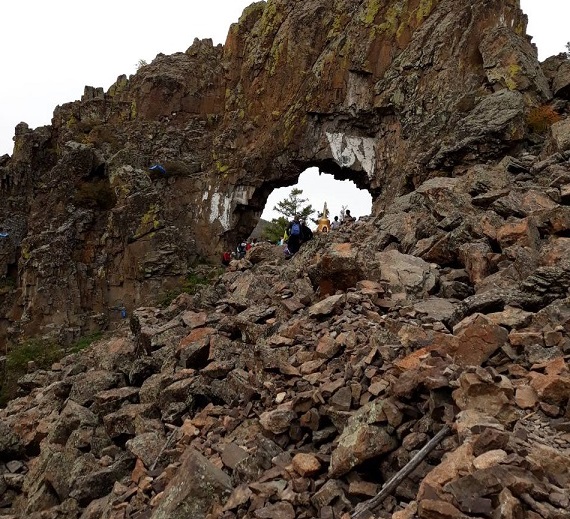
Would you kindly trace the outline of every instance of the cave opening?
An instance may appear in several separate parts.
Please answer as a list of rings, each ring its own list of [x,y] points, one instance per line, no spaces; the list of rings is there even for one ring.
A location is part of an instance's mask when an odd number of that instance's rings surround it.
[[[373,198],[371,193],[365,188],[359,187],[354,181],[347,179],[338,180],[336,175],[331,174],[316,167],[306,169],[295,179],[287,185],[275,187],[267,197],[258,225],[252,233],[252,237],[264,237],[264,230],[268,225],[285,216],[274,208],[281,202],[286,201],[286,207],[292,198],[295,190],[302,191],[294,198],[300,202],[298,209],[302,209],[310,205],[314,212],[308,217],[307,224],[313,231],[317,226],[316,221],[323,211],[325,202],[327,204],[328,216],[331,221],[337,216],[341,219],[346,209],[350,210],[351,215],[357,219],[362,216],[371,215]]]
[[[264,181],[254,189],[246,202],[238,203],[233,210],[233,226],[223,234],[223,247],[233,251],[237,244],[249,238],[257,238],[261,241],[267,240],[263,232],[264,227],[281,216],[272,209],[278,202],[288,197],[293,188],[302,190],[300,198],[307,199],[306,205],[311,204],[314,212],[307,222],[312,229],[317,227],[315,222],[324,208],[326,201],[330,221],[341,214],[342,209],[348,209],[355,218],[372,214],[374,201],[381,195],[381,187],[372,187],[370,175],[364,171],[341,166],[333,158],[322,161],[303,161],[287,163],[286,167],[271,168],[264,172]]]
[[[300,198],[307,200],[306,205],[310,204],[315,211],[322,212],[325,201],[327,204],[331,220],[335,215],[339,216],[343,207],[350,209],[352,216],[357,217],[370,215],[372,207],[372,196],[366,189],[359,189],[351,180],[337,180],[332,175],[320,172],[317,168],[309,168],[300,175],[296,184],[292,186],[274,189],[268,198],[261,218],[268,221],[281,215],[273,209],[280,201],[287,198],[292,189],[298,189],[302,191]]]

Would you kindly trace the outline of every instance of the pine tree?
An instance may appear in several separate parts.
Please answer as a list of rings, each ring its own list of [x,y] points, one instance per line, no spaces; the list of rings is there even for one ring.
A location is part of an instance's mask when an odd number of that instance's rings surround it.
[[[315,212],[311,204],[305,205],[308,199],[301,198],[303,191],[297,188],[293,188],[287,198],[277,203],[277,205],[272,209],[283,215],[288,220],[292,220],[297,214],[301,220],[306,220]]]
[[[284,216],[274,219],[263,229],[263,238],[273,243],[277,243],[283,237],[289,222]]]

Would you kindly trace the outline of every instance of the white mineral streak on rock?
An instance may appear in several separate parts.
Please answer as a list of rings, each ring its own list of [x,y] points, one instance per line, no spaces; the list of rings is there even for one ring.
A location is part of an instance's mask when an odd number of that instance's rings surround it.
[[[326,133],[328,139],[332,154],[337,163],[342,167],[350,168],[358,161],[363,170],[368,174],[369,178],[373,177],[376,165],[376,152],[374,139],[362,137],[350,137],[340,133],[330,133]]]
[[[237,204],[248,205],[255,189],[250,186],[236,186],[231,195],[226,195],[215,192],[211,195],[210,212],[209,221],[212,223],[217,220],[225,231],[229,230],[232,225],[232,214]],[[207,192],[204,198],[204,200],[208,198]]]
[[[218,220],[224,230],[226,231],[230,229],[231,211],[230,213],[232,199],[230,197],[222,195],[219,193],[214,193],[211,198],[210,211],[210,224],[217,220]]]

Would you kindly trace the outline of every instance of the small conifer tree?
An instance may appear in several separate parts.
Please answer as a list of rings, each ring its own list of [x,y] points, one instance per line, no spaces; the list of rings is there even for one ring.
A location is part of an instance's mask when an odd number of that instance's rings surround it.
[[[310,204],[306,205],[307,199],[301,198],[303,191],[297,188],[293,188],[287,197],[279,202],[272,209],[283,216],[273,219],[268,226],[264,229],[263,234],[264,238],[269,240],[275,242],[282,238],[289,223],[297,214],[301,220],[308,220],[315,211]]]

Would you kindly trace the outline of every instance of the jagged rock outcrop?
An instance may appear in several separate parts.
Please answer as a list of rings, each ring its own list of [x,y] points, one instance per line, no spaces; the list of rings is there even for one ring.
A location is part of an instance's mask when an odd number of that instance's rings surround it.
[[[349,178],[373,194],[375,213],[431,176],[461,174],[467,165],[498,158],[506,151],[515,152],[528,135],[524,116],[530,107],[548,100],[552,90],[564,92],[562,72],[550,66],[547,80],[525,33],[526,20],[516,1],[397,0],[381,3],[370,0],[326,0],[296,1],[273,0],[253,3],[230,29],[225,46],[214,47],[209,40],[197,41],[184,53],[161,55],[129,78],[122,77],[108,89],[86,87],[83,99],[56,108],[51,126],[31,130],[23,122],[16,130],[14,154],[0,164],[1,221],[11,235],[0,243],[0,274],[5,277],[0,335],[31,335],[52,330],[65,339],[117,319],[121,307],[132,308],[152,301],[178,283],[198,257],[215,255],[225,242],[231,244],[253,230],[269,194],[277,186],[294,183],[301,171],[312,165],[341,179]],[[149,174],[149,165],[163,163],[167,174]]]
[[[570,152],[567,135],[568,103],[561,55],[539,67],[516,2],[387,1],[316,1],[254,3],[231,30],[224,48],[197,41],[186,53],[161,57],[107,91],[87,89],[83,100],[57,108],[52,126],[31,131],[24,123],[18,127],[14,157],[0,160],[9,234],[1,246],[5,277],[15,281],[3,287],[4,325],[28,333],[59,330],[60,344],[83,328],[106,325],[109,306],[128,309],[129,319],[84,351],[68,355],[45,370],[30,362],[28,374],[18,380],[19,394],[0,411],[0,515],[10,519],[158,519],[169,517],[309,519],[319,517],[567,519],[570,505],[570,261]],[[271,187],[291,182],[308,164],[356,182],[375,195],[374,215],[308,241],[288,260],[280,247],[261,243],[192,295],[182,294],[167,306],[141,305],[186,273],[189,262],[235,234],[250,230]],[[447,434],[419,464],[368,513],[365,504],[440,431]],[[166,165],[166,175],[148,172],[152,161]]]
[[[0,489],[5,517],[38,519],[145,518],[254,518],[373,517],[406,519],[505,517],[527,519],[569,517],[570,495],[570,300],[567,293],[570,268],[562,256],[568,249],[567,201],[560,194],[570,182],[570,164],[558,155],[542,160],[529,153],[492,164],[472,166],[460,178],[432,177],[410,193],[397,198],[380,216],[349,224],[305,243],[293,258],[286,260],[281,247],[260,243],[194,296],[182,294],[166,308],[144,307],[133,312],[129,326],[58,363],[36,385],[30,385],[31,373],[20,381],[21,395],[0,412],[4,441],[0,441]],[[446,425],[450,433],[367,515],[361,508]]]

